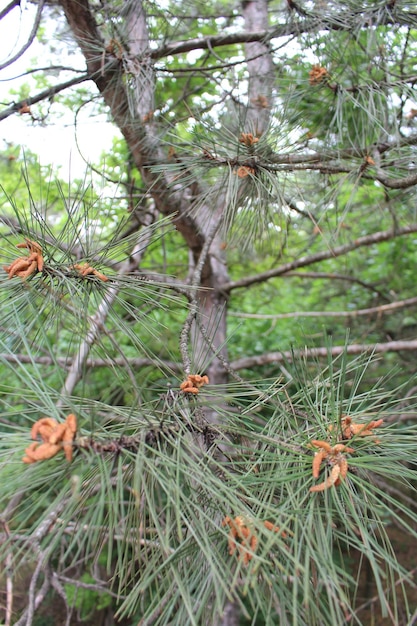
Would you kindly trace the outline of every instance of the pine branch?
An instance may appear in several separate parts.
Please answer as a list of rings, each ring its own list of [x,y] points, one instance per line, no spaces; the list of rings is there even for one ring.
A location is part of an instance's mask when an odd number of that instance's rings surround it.
[[[234,159],[224,159],[218,160],[219,165],[233,166],[240,165],[252,167],[254,166],[261,167],[270,172],[286,172],[309,171],[317,171],[322,174],[353,174],[357,169],[357,174],[367,180],[377,181],[382,183],[386,187],[392,189],[406,189],[417,184],[417,174],[411,174],[405,177],[396,179],[389,176],[379,167],[374,175],[368,168],[367,164],[361,164],[355,167],[348,165],[337,165],[318,163],[296,163],[277,165],[272,165],[266,162],[262,162],[258,163],[252,159],[238,160]],[[368,173],[364,174],[365,168]]]
[[[381,167],[381,153],[376,146],[372,153],[374,159],[376,170],[376,174],[375,179],[382,183],[386,187],[392,189],[405,189],[409,187],[417,184],[417,174],[415,173],[404,177],[399,179],[393,178],[386,174]]]
[[[394,239],[398,237],[403,236],[417,232],[417,223],[394,230],[381,231],[360,237],[349,243],[305,257],[300,258],[282,265],[277,268],[221,285],[221,289],[227,293],[235,289],[244,287],[263,282],[272,278],[284,275],[288,272],[303,267],[309,266],[321,261],[338,257],[358,249]]]
[[[417,297],[413,297],[408,299],[368,308],[345,311],[299,311],[277,314],[244,313],[236,312],[230,312],[229,314],[234,317],[252,319],[268,319],[272,320],[305,317],[344,317],[353,319],[357,317],[367,315],[367,316],[376,314],[379,315],[388,313],[412,306],[417,305]]]
[[[379,353],[409,351],[413,351],[417,350],[417,340],[401,340],[383,343],[367,344],[355,344],[339,346],[296,349],[291,351],[273,352],[263,354],[250,357],[245,357],[235,360],[230,364],[235,370],[248,369],[269,364],[291,361],[295,358],[305,358],[309,359],[326,358],[330,355],[334,357],[338,356],[344,353],[351,355],[366,353]]]
[[[91,77],[86,73],[83,74],[60,84],[52,86],[33,96],[31,96],[23,100],[13,103],[13,105],[2,111],[0,111],[0,121],[1,121],[18,112],[24,105],[29,106],[45,100],[53,98],[53,96],[62,91],[76,85],[91,79]]]
[[[261,42],[266,44],[273,39],[298,35],[308,32],[314,32],[318,30],[349,31],[357,26],[358,14],[350,10],[343,13],[338,9],[338,17],[324,17],[318,13],[314,17],[312,13],[307,19],[290,22],[257,32],[246,32],[230,33],[223,35],[204,37],[177,42],[170,42],[151,52],[151,57],[156,60],[171,55],[183,54],[195,50],[208,50],[223,46],[229,46],[254,42]],[[378,25],[409,25],[411,18],[417,19],[417,14],[412,14],[407,11],[396,11],[395,15],[387,11],[382,20],[375,17],[380,17],[379,8],[369,8],[359,14],[365,28],[377,21]]]
[[[321,152],[306,150],[299,150],[295,152],[283,153],[272,153],[267,157],[270,164],[287,164],[285,165],[316,163],[327,163],[331,161],[339,162],[341,159],[364,158],[375,151],[380,155],[385,154],[391,150],[417,145],[417,133],[413,133],[405,137],[390,139],[386,141],[377,143],[371,147],[363,146],[358,146],[342,149],[337,149],[333,150],[329,148]]]
[[[334,346],[330,349],[323,347],[286,351],[279,351],[241,358],[229,363],[224,362],[225,369],[233,376],[232,372],[277,362],[290,361],[297,355],[310,359],[327,357],[330,352],[334,356],[338,356],[346,350],[347,354],[356,354],[373,352],[377,353],[398,352],[408,352],[417,350],[417,340],[397,340],[399,341],[382,342],[371,344],[354,344],[347,346]],[[84,368],[126,367],[128,366],[136,370],[147,367],[155,367],[154,360],[143,358],[125,358],[117,357],[110,359],[85,359]],[[35,363],[47,366],[54,366],[56,363],[63,367],[73,364],[73,359],[42,357],[33,357],[23,354],[16,354],[0,353],[0,359],[12,363]],[[183,365],[177,362],[158,360],[158,367],[164,367],[168,371],[183,372]],[[215,348],[211,345],[211,350],[217,354]],[[239,376],[236,380],[243,382]]]
[[[180,42],[170,42],[155,50],[151,51],[151,58],[157,60],[172,55],[182,54],[196,50],[210,50],[219,47],[255,42],[259,42],[266,43],[274,38],[292,34],[288,32],[286,26],[281,29],[266,30],[255,32],[243,32],[185,40]]]
[[[55,367],[57,365],[63,369],[72,368],[75,362],[75,358],[69,357],[57,357],[29,355],[22,353],[0,353],[0,360],[10,363],[23,364],[31,364],[35,363],[39,365]],[[147,367],[155,367],[156,363],[155,360],[148,358],[133,358],[115,357],[106,359],[98,359],[87,358],[83,363],[84,368],[89,369],[107,367],[124,367],[128,366],[135,369],[139,369]],[[164,368],[167,372],[176,371],[182,371],[182,365],[177,362],[158,359],[157,363],[159,368]]]

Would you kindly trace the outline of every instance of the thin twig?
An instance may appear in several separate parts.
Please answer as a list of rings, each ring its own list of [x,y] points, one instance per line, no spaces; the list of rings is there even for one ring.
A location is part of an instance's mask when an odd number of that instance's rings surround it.
[[[381,595],[377,594],[355,609],[355,614],[365,609],[370,605],[375,603],[379,601]],[[410,582],[409,577],[414,575],[417,571],[417,566],[411,570],[405,575],[400,578],[395,582],[395,586],[402,585],[405,581]],[[390,593],[392,590],[391,584],[385,588],[385,593]],[[346,621],[351,621],[354,615],[350,614],[346,616]],[[415,622],[411,621],[407,623],[411,624]]]
[[[54,572],[53,576],[61,583],[72,585],[78,588],[85,589],[107,594],[119,600],[121,599],[125,599],[126,596],[121,595],[117,593],[113,592],[107,587],[105,587],[99,584],[90,583],[86,583],[80,580],[67,577],[61,574],[58,574]],[[70,534],[73,534],[74,530],[73,528]]]
[[[32,626],[34,614],[36,610],[43,601],[47,594],[50,588],[50,577],[45,575],[44,581],[42,587],[33,599],[33,603],[28,607],[22,615],[20,619],[16,622],[14,626]],[[32,586],[32,580],[31,583]]]
[[[51,584],[49,567],[40,554],[38,556],[38,562],[32,576],[29,588],[29,601],[26,609],[20,618],[15,624],[15,626],[32,626],[34,614],[39,605],[42,603],[49,590]],[[42,572],[45,578],[40,590],[36,594],[36,587],[39,576]]]
[[[17,6],[20,6],[20,0],[11,0],[11,1],[5,8],[0,11],[0,20],[4,18],[11,10]]]
[[[405,488],[403,485],[403,491],[398,489],[385,480],[380,478],[374,474],[372,474],[372,481],[380,488],[383,493],[389,493],[398,499],[399,502],[405,503],[409,506],[411,511],[417,511],[417,504],[415,498],[409,497],[404,492]],[[388,424],[390,420],[384,418],[384,424]],[[398,528],[402,529],[404,527],[399,524]],[[391,522],[395,523],[395,518],[393,517]]]
[[[23,55],[23,54],[30,46],[34,40],[40,24],[42,12],[43,8],[45,4],[45,0],[38,0],[38,6],[37,11],[32,29],[27,40],[20,50],[12,57],[0,65],[0,70],[5,68],[12,64]]]
[[[52,586],[61,598],[65,606],[66,612],[66,618],[64,626],[70,626],[71,618],[71,611],[68,602],[67,596],[63,587],[56,572],[53,572],[51,576],[51,584]]]

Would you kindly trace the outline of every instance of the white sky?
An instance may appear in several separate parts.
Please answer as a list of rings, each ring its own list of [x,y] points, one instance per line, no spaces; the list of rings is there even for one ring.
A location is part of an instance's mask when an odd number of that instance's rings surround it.
[[[28,115],[15,114],[0,122],[0,150],[5,143],[25,147],[38,154],[42,164],[50,164],[60,168],[60,175],[65,179],[83,176],[87,167],[86,162],[97,162],[101,153],[111,145],[112,138],[116,133],[114,127],[102,120],[88,120],[88,106],[80,116],[78,128],[78,141],[84,160],[80,154],[75,140],[72,114],[54,121],[53,125],[42,126],[33,123]],[[33,24],[36,7],[25,0],[21,0],[21,6],[13,9],[0,23],[0,39],[2,43],[0,51],[0,64],[14,56],[26,41]],[[45,49],[35,41],[32,45],[17,62],[0,71],[0,107],[5,108],[15,98],[8,93],[11,88],[17,89],[31,79],[27,76],[14,80],[7,80],[17,76],[36,66],[46,67],[55,61],[45,57]],[[0,0],[0,11],[8,4],[10,0]],[[73,55],[67,65],[72,65],[76,59]],[[85,67],[80,56],[79,67]],[[36,94],[40,89],[33,89]],[[37,62],[32,61],[36,56]],[[68,80],[69,76],[62,80]]]

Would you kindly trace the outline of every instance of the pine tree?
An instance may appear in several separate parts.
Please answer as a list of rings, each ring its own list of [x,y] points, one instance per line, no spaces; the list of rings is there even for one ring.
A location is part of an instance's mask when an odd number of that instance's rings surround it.
[[[394,525],[412,540],[416,538],[414,386],[413,366],[391,371],[393,353],[417,349],[413,337],[392,337],[390,324],[407,328],[403,311],[415,306],[414,277],[416,109],[414,99],[417,14],[408,2],[305,2],[254,0],[232,3],[60,0],[49,3],[37,1],[29,41],[76,46],[86,62],[83,71],[52,65],[61,82],[43,74],[37,93],[29,78],[18,100],[2,108],[1,121],[17,113],[28,124],[47,124],[59,107],[78,110],[74,125],[80,135],[79,111],[97,101],[97,115],[109,115],[121,136],[83,182],[57,183],[11,146],[3,154],[1,309],[1,546],[4,624],[33,625],[53,594],[64,601],[67,625],[83,598],[92,598],[106,613],[109,623],[171,625],[297,624],[304,625],[367,624],[370,608],[392,624],[411,624],[415,616],[409,589],[413,574],[398,560],[388,531]],[[23,574],[30,580],[24,606],[17,606],[15,588]],[[356,588],[365,575],[376,592],[365,603]],[[19,4],[12,1],[0,14],[7,21]],[[333,318],[335,328],[318,328],[317,319]],[[43,29],[55,24],[55,37],[46,39]],[[14,62],[27,48],[26,43],[0,70]],[[305,315],[306,325],[301,331],[293,319]],[[378,353],[391,355],[380,365]]]

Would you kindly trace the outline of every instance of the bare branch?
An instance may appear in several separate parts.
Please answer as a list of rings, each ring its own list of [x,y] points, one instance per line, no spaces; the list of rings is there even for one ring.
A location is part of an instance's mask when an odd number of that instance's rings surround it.
[[[354,318],[360,316],[377,314],[379,315],[388,313],[417,304],[417,297],[413,297],[408,299],[387,304],[363,309],[358,309],[350,311],[302,311],[277,314],[244,313],[236,312],[228,312],[231,316],[240,318],[257,319],[268,319],[272,320],[302,317],[339,317]]]
[[[68,584],[78,588],[91,590],[96,591],[100,593],[104,593],[115,598],[120,598],[119,594],[112,591],[109,587],[102,584],[94,583],[87,583],[81,580],[76,579],[68,577],[64,575],[54,573],[54,574],[62,584],[63,583]],[[74,529],[71,529],[72,534]]]
[[[288,29],[284,26],[282,31],[277,29],[273,30],[267,30],[259,32],[244,32],[191,39],[185,41],[169,43],[155,50],[151,51],[151,58],[156,60],[171,55],[181,54],[195,50],[209,50],[218,47],[254,42],[268,42],[274,37],[280,37],[291,33],[284,32]]]
[[[29,587],[29,597],[28,606],[24,614],[26,626],[31,626],[33,622],[34,614],[39,605],[42,603],[51,585],[51,576],[49,564],[44,559],[41,551],[39,551],[37,564],[35,570],[32,575],[31,581]],[[36,590],[38,579],[41,573],[42,573],[44,580],[41,588],[36,594]],[[16,623],[19,625],[22,619],[22,618]]]
[[[11,540],[22,541],[30,545],[34,558],[36,555],[37,564],[31,578],[29,589],[28,605],[19,620],[15,622],[15,626],[31,626],[33,622],[34,613],[44,600],[51,586],[51,571],[46,552],[40,549],[40,543],[45,535],[50,531],[51,527],[67,504],[67,500],[63,499],[57,504],[55,509],[51,511],[39,525],[36,531],[29,537],[23,537],[15,535],[11,535]],[[36,593],[37,582],[41,573],[44,579],[40,590]]]
[[[23,55],[24,52],[29,48],[36,36],[36,34],[40,24],[42,13],[43,8],[45,4],[45,0],[38,0],[38,6],[33,26],[28,38],[26,42],[22,47],[14,56],[10,58],[4,63],[0,64],[0,70],[12,64]]]
[[[35,363],[41,365],[50,366],[54,367],[58,365],[63,368],[71,368],[74,363],[74,359],[70,357],[60,357],[38,356],[16,353],[18,354],[0,353],[0,360],[12,363],[26,363],[30,364]],[[156,367],[156,361],[148,358],[134,358],[126,359],[122,357],[104,359],[86,359],[83,364],[85,368],[118,367],[125,367],[128,365],[135,369],[140,369],[146,367]],[[165,361],[158,359],[157,364],[159,368],[163,368],[169,371],[178,371],[183,368],[178,362],[170,361]]]
[[[402,236],[417,232],[417,224],[410,225],[393,230],[381,231],[363,236],[349,243],[305,257],[302,257],[296,260],[282,265],[274,269],[270,270],[232,282],[222,285],[222,290],[228,293],[234,289],[245,287],[268,280],[275,277],[281,276],[300,267],[305,267],[327,259],[335,258],[360,248],[370,246]]]
[[[280,351],[261,354],[250,357],[244,357],[231,363],[232,367],[237,370],[246,369],[250,369],[254,367],[294,360],[294,358],[303,358],[308,359],[327,358],[330,354],[333,358],[344,353],[351,355],[355,355],[365,353],[379,353],[409,351],[417,351],[417,340],[401,340],[383,343],[369,344],[355,344],[339,346],[297,349],[290,351]]]
[[[416,145],[417,143],[417,132],[404,137],[391,139],[374,145],[371,149],[369,146],[356,146],[343,149],[330,150],[328,149],[322,152],[313,151],[302,148],[296,152],[272,154],[269,158],[270,163],[291,165],[294,164],[319,163],[327,163],[331,161],[340,162],[341,159],[363,158],[369,155],[370,151],[374,154],[375,151],[380,155],[387,153],[392,149]],[[268,166],[268,162],[262,165]]]
[[[65,82],[50,87],[34,96],[26,98],[27,99],[18,102],[14,102],[13,105],[0,112],[0,122],[19,111],[24,105],[30,106],[47,99],[51,99],[56,94],[66,89],[91,79],[91,77],[85,73],[80,76],[75,77]]]
[[[345,351],[349,354],[358,354],[372,352],[378,353],[397,352],[407,352],[417,350],[417,340],[399,340],[388,342],[382,342],[374,344],[354,344],[347,346],[333,346],[330,350],[326,347],[287,351],[279,351],[241,358],[227,364],[227,372],[231,368],[236,371],[269,364],[292,360],[295,355],[310,359],[325,358],[329,353],[333,356],[338,356]],[[129,366],[135,369],[146,367],[155,367],[154,360],[143,358],[115,358],[113,359],[87,359],[84,363],[84,367],[89,368],[114,367],[124,367]],[[55,365],[51,358],[45,357],[36,357],[30,358],[25,354],[20,355],[0,354],[0,358],[10,362],[37,363],[45,365]],[[183,366],[178,362],[158,361],[158,366],[163,365],[168,370],[180,372]],[[65,365],[65,359],[55,359],[60,364]],[[74,362],[69,358],[67,365]]]

